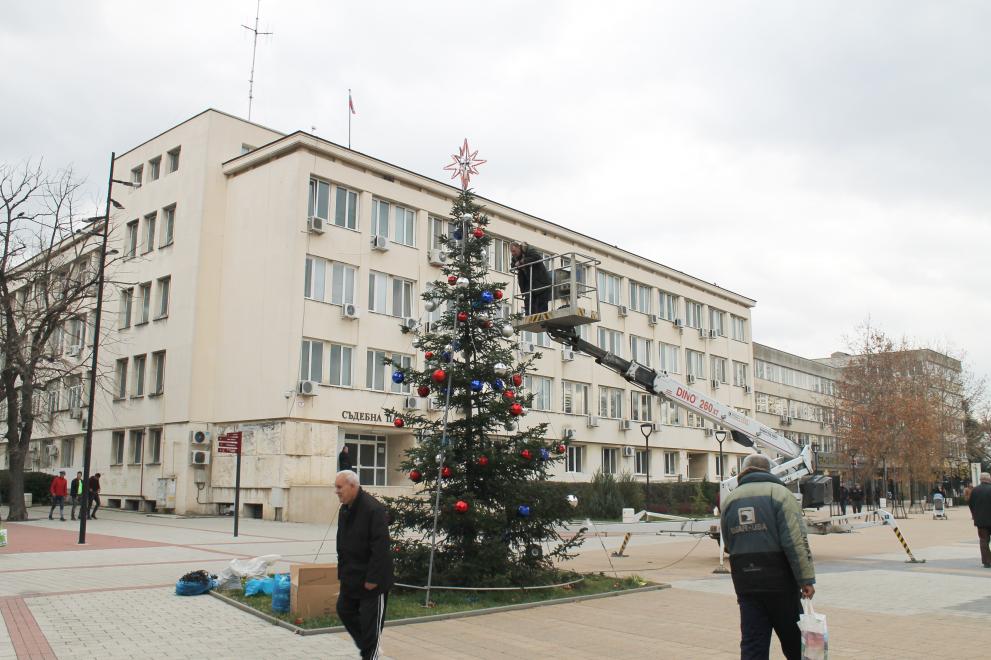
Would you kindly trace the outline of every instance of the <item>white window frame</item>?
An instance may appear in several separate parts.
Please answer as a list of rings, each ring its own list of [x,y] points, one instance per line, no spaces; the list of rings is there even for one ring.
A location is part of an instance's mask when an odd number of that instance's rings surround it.
[[[566,380],[562,380],[562,412],[568,414],[581,415],[585,415],[589,414],[590,385],[587,383]]]
[[[129,443],[130,447],[129,456],[129,465],[140,465],[143,459],[144,451],[145,432],[144,429],[131,429],[129,432]]]
[[[686,375],[691,375],[698,379],[705,379],[705,354],[701,352],[688,349],[686,349]]]
[[[650,451],[647,449],[636,449],[635,453],[634,468],[634,474],[641,476],[644,476],[648,474],[650,469]]]
[[[173,149],[168,151],[166,154],[167,158],[167,175],[175,172],[179,169],[181,149],[181,146],[178,146]]]
[[[305,260],[304,273],[304,298],[324,302],[326,295],[326,269],[327,261],[322,258],[310,255],[307,255]]]
[[[138,242],[138,227],[139,221],[136,219],[127,223],[125,236],[124,257],[126,259],[132,259],[137,256]]]
[[[162,156],[158,156],[148,161],[148,176],[149,182],[158,180],[160,178],[161,164]]]
[[[329,373],[328,384],[340,387],[353,387],[353,364],[354,348],[351,346],[333,343],[328,343],[329,350],[325,352],[329,354]],[[338,357],[335,359],[335,352]]]
[[[630,359],[648,367],[652,365],[652,353],[653,341],[647,338],[630,334]]]
[[[148,446],[145,455],[145,464],[150,465],[157,465],[161,463],[161,454],[163,431],[161,427],[148,428],[147,439]]]
[[[393,225],[393,235],[392,240],[396,243],[412,247],[416,246],[416,219],[417,211],[398,204],[393,205],[394,212]]]
[[[733,361],[733,384],[736,386],[743,387],[749,385],[748,368],[748,364],[741,362]]]
[[[122,431],[112,431],[111,456],[111,465],[123,465],[124,459],[124,449],[125,433]]]
[[[492,236],[491,241],[487,249],[488,253],[488,264],[490,269],[498,272],[507,273],[511,272],[511,265],[510,240],[500,237]]]
[[[373,198],[372,203],[371,225],[370,234],[373,236],[379,236],[387,238],[390,236],[391,202],[378,198]]]
[[[598,269],[597,274],[597,284],[600,304],[602,302],[615,305],[622,305],[622,300],[621,296],[622,288],[622,277]]]
[[[623,413],[624,389],[599,385],[599,416],[604,418],[617,419],[622,419]]]
[[[554,381],[550,378],[526,374],[524,379],[525,387],[533,394],[533,398],[531,402],[531,410],[547,411],[552,410],[553,392],[552,385]]]
[[[331,281],[329,302],[334,305],[353,304],[355,301],[355,297],[357,277],[357,268],[349,264],[341,262],[333,261],[330,268],[330,277]]]
[[[359,475],[359,483],[363,486],[385,486],[387,482],[388,466],[388,451],[387,440],[385,436],[378,435],[351,433],[344,433],[344,444],[349,447],[349,452],[353,466],[353,470]],[[371,446],[373,462],[369,464],[365,462],[366,452],[361,451],[363,446]]]
[[[660,409],[659,420],[661,424],[672,426],[682,426],[682,421],[681,415],[683,409],[678,405],[671,401],[665,399],[660,401]]]
[[[151,305],[152,289],[152,284],[150,281],[139,284],[139,289],[140,299],[139,318],[135,325],[147,324],[150,320]]]
[[[631,398],[630,419],[641,422],[653,422],[653,405],[654,395],[646,392],[632,391]]]
[[[680,373],[679,357],[681,351],[681,347],[663,342],[659,342],[659,366],[660,370],[675,374]]]
[[[114,396],[115,400],[122,400],[126,398],[127,394],[127,386],[129,363],[129,358],[119,358],[115,364],[115,385]]]
[[[333,224],[340,227],[352,230],[357,230],[358,208],[360,196],[358,192],[339,185],[335,185],[334,196],[334,215]]]
[[[172,245],[174,241],[174,232],[176,208],[176,203],[162,209],[163,221],[161,229],[160,248]]]
[[[148,396],[158,396],[164,393],[165,372],[166,360],[166,351],[156,351],[152,353],[152,366],[153,388]]]
[[[659,293],[659,318],[674,322],[678,317],[677,313],[679,296],[662,290]]]
[[[324,351],[324,342],[317,339],[313,339],[303,338],[301,343],[300,364],[300,370],[299,375],[301,381],[314,381],[323,384]]]
[[[679,474],[680,453],[676,451],[664,451],[664,476],[675,476]]]
[[[709,315],[710,321],[709,328],[717,334],[715,335],[722,337],[726,336],[725,326],[726,318],[726,312],[710,306],[709,309]]]
[[[139,398],[144,396],[145,392],[145,384],[147,365],[147,353],[133,356],[132,363],[132,381],[131,385],[132,389],[131,398]]]
[[[157,222],[157,211],[144,215],[144,224],[145,222],[143,248],[142,254],[147,254],[151,252],[155,249],[155,242]]]
[[[308,216],[320,218],[328,222],[330,221],[331,208],[331,184],[323,179],[311,176],[309,181],[308,196]]]
[[[619,447],[601,447],[601,470],[603,474],[617,474],[619,470]]]
[[[717,380],[721,383],[728,383],[728,367],[726,358],[719,356],[712,355],[710,360],[711,364],[711,375],[712,379]]]
[[[585,445],[569,445],[567,448],[567,452],[566,473],[584,473]]]
[[[704,310],[704,306],[702,303],[686,298],[685,299],[685,325],[694,328],[702,328],[702,323]]]
[[[743,342],[747,341],[746,336],[746,319],[735,315],[731,315],[731,331],[732,339]]]
[[[165,276],[157,279],[158,287],[158,303],[156,311],[155,320],[166,318],[169,313],[171,286],[171,276]]]
[[[631,279],[629,282],[629,290],[630,294],[629,309],[646,314],[650,314],[652,310],[652,287],[641,283]]]
[[[623,353],[623,333],[619,331],[599,326],[597,329],[597,345],[604,350],[606,350],[618,356],[622,357]]]

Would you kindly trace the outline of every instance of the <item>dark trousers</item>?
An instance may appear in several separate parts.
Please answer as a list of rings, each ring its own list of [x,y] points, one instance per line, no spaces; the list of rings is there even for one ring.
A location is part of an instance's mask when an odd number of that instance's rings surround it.
[[[799,591],[791,592],[752,594],[737,595],[741,619],[741,660],[767,660],[769,656],[772,629],[777,634],[784,656],[789,660],[801,660],[801,635],[798,626],[798,620],[802,610]]]
[[[842,515],[846,515],[847,511],[847,501],[845,500],[840,500],[839,503]]]
[[[982,564],[986,567],[991,566],[991,548],[989,548],[989,544],[991,544],[991,528],[987,527],[978,527],[979,544]]]
[[[52,519],[56,505],[59,509],[61,519],[64,520],[64,506],[65,496],[52,496],[52,504],[50,509],[49,518]]]
[[[550,288],[545,288],[535,293],[526,292],[525,296],[526,310],[526,315],[541,313],[547,311],[550,303]]]
[[[371,660],[379,657],[378,648],[381,630],[384,623],[388,594],[371,595],[359,598],[351,597],[342,592],[339,596],[337,603],[337,612],[339,617],[361,653],[362,660]]]
[[[856,513],[860,513],[862,510],[862,501],[853,500],[853,512]]]
[[[71,518],[75,520],[76,514],[76,508],[78,505],[81,509],[81,503],[82,495],[71,495]],[[79,515],[82,516],[82,510]]]
[[[101,503],[100,495],[97,493],[92,493],[92,491],[89,495],[89,499],[91,506],[91,510],[88,517],[93,518],[100,507]]]

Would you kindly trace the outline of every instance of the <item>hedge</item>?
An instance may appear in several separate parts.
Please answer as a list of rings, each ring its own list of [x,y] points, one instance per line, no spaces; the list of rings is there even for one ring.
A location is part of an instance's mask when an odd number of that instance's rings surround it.
[[[617,478],[613,475],[596,472],[591,482],[546,482],[545,486],[562,499],[571,493],[578,498],[578,505],[575,509],[574,519],[620,519],[623,508],[632,508],[637,511],[646,508],[653,512],[689,516],[711,516],[713,508],[716,504],[719,487],[717,483],[704,481],[696,482],[663,482],[650,484],[648,497],[647,485],[626,473]]]
[[[24,487],[25,493],[31,493],[33,497],[33,505],[50,504],[50,497],[49,490],[53,475],[42,472],[24,472]],[[9,503],[9,498],[10,478],[8,469],[0,471],[0,502]]]

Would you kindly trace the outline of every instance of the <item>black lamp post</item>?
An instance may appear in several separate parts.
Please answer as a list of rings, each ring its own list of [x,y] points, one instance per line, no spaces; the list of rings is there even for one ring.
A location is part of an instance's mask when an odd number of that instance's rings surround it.
[[[645,501],[649,504],[650,464],[650,457],[649,438],[655,428],[652,422],[645,422],[640,425],[641,432],[645,439],[645,458],[646,494]]]
[[[724,479],[725,466],[724,463],[723,446],[727,433],[725,430],[719,429],[714,432],[715,437],[719,445],[719,480],[721,484]]]

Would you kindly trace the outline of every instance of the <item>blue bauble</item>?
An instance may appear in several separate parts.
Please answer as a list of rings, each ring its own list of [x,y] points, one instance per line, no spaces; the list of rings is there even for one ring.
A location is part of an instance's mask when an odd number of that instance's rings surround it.
[[[483,387],[483,382],[480,380],[472,380],[470,386],[471,390],[475,392],[480,392]]]
[[[403,383],[404,379],[404,374],[400,371],[394,371],[392,375],[392,381],[397,384]]]
[[[481,302],[476,300],[471,303],[471,307],[476,310],[481,308],[482,303]]]
[[[543,447],[540,451],[540,458],[545,461],[550,459],[550,454],[548,450],[544,448]]]
[[[461,346],[461,341],[458,339],[454,339],[451,343],[451,347],[455,350],[460,350]]]
[[[452,354],[448,351],[444,351],[442,354],[442,359],[446,362],[451,362],[452,358]]]
[[[458,227],[454,231],[452,235],[455,241],[456,240],[462,240],[464,235],[463,232],[462,228]]]
[[[517,512],[518,516],[521,517],[526,518],[530,516],[530,507],[526,505],[519,505]]]
[[[492,382],[492,386],[495,391],[502,391],[505,386],[504,382],[500,379],[497,379]]]
[[[494,299],[493,293],[490,291],[483,291],[481,294],[481,299],[482,303],[487,304],[491,304]]]

